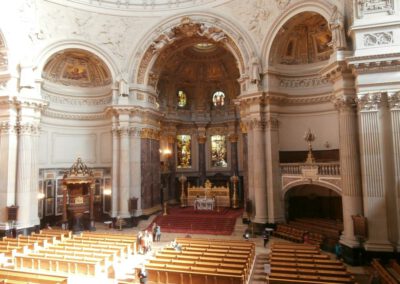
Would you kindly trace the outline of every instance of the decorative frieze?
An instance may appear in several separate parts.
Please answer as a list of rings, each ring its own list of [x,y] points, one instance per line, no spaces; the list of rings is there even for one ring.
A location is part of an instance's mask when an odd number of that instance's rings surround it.
[[[388,31],[390,32],[384,32],[368,33],[363,35],[363,44],[365,47],[369,47],[385,45],[389,45],[393,43],[393,31]]]
[[[42,92],[42,98],[50,102],[59,104],[68,105],[85,105],[92,106],[107,105],[111,104],[112,100],[112,98],[111,93],[109,96],[97,98],[82,98],[70,97],[62,96],[58,94],[51,94],[47,92]]]
[[[318,87],[325,86],[329,84],[329,80],[325,77],[319,76],[320,77],[306,78],[299,79],[285,78],[280,78],[279,81],[279,86],[285,88],[313,88]]]
[[[107,114],[106,112],[87,114],[83,114],[69,113],[57,111],[47,109],[43,111],[43,115],[49,117],[61,119],[76,120],[98,120],[107,119]]]

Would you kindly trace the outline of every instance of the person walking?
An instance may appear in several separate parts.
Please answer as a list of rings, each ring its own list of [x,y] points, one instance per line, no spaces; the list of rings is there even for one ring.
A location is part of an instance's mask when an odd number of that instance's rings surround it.
[[[263,234],[263,238],[264,248],[265,248],[269,240],[269,235],[268,231],[264,230]]]
[[[161,229],[159,225],[157,225],[155,234],[156,236],[156,241],[159,242],[160,242],[161,236]]]

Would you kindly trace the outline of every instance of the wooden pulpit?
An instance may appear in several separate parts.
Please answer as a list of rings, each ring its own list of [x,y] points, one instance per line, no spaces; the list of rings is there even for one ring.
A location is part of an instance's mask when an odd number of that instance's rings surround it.
[[[69,225],[74,233],[86,230],[95,230],[93,207],[94,201],[94,178],[91,170],[84,164],[79,157],[72,167],[64,174],[63,181],[63,217],[62,221],[64,226]],[[85,220],[88,215],[89,219],[89,222],[85,222]]]

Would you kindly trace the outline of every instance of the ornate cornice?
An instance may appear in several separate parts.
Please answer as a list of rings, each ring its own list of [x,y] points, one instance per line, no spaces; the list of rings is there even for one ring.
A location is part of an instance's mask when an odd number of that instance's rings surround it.
[[[367,73],[371,73],[393,71],[400,71],[400,53],[392,53],[390,54],[377,54],[365,56],[361,56],[349,57],[347,58],[348,66],[353,69],[354,72],[360,74]]]
[[[329,80],[325,77],[319,76],[315,77],[309,78],[288,78],[280,77],[279,80],[279,86],[283,88],[313,88],[318,87],[325,86],[329,84]]]

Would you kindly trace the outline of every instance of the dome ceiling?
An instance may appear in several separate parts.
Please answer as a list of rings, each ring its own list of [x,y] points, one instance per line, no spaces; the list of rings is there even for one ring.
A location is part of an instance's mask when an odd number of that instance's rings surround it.
[[[56,54],[50,58],[45,67],[42,74],[43,79],[51,82],[68,86],[85,87],[98,87],[110,85],[112,80],[109,70],[102,60],[96,56],[88,52],[80,50],[75,50],[71,49]]]
[[[327,21],[319,14],[309,12],[305,12],[295,16],[284,25],[276,37],[273,44],[270,60],[271,64],[279,64],[290,65],[314,63],[327,60],[333,51],[332,47],[330,43],[332,39],[331,31],[329,29]]]
[[[204,42],[190,45],[175,52],[166,60],[163,66],[161,76],[169,76],[169,74],[174,74],[174,76],[184,82],[197,82],[195,81],[220,82],[229,79],[235,79],[239,78],[239,72],[236,65],[236,61],[232,54],[228,52],[225,48],[218,44]]]

